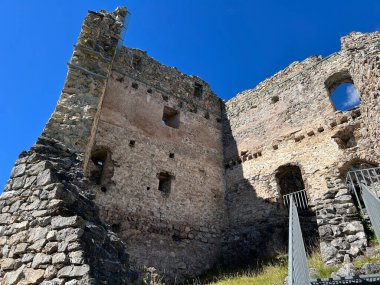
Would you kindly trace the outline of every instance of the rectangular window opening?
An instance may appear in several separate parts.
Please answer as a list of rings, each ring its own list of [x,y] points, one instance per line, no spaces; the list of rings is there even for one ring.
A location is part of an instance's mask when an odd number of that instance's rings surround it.
[[[179,128],[180,122],[180,116],[179,111],[176,110],[172,108],[165,106],[163,111],[162,124],[174,128]]]
[[[171,185],[172,177],[169,173],[165,172],[160,172],[158,175],[159,183],[158,190],[164,193],[164,194],[169,195],[169,194],[171,190]]]

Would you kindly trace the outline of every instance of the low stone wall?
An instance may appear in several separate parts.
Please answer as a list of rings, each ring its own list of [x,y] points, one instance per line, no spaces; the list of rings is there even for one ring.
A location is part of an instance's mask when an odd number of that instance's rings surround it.
[[[321,241],[320,245],[323,261],[327,264],[335,264],[344,262],[350,262],[352,258],[356,257],[364,251],[367,245],[367,240],[361,220],[352,199],[351,193],[348,192],[347,187],[341,179],[336,179],[327,177],[326,180],[329,190],[325,192],[322,199],[316,199],[315,204],[315,209],[317,213],[317,220],[319,233]]]

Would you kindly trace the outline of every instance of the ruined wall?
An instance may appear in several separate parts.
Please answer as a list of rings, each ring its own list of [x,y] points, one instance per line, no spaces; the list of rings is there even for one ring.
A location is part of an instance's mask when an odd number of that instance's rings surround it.
[[[364,135],[368,137],[368,142],[367,147],[372,149],[378,154],[380,153],[379,138],[380,131],[379,112],[380,107],[379,103],[380,87],[379,83],[380,71],[380,33],[376,32],[366,34],[354,32],[342,38],[342,49],[346,54],[350,54],[352,57],[352,63],[350,67],[350,73],[353,74],[356,86],[360,93],[363,106],[362,109],[365,125],[362,130]]]
[[[144,266],[154,266],[165,280],[178,280],[201,273],[211,267],[219,258],[222,228],[224,227],[224,204],[223,151],[221,133],[221,103],[204,81],[197,77],[184,75],[176,69],[162,65],[142,51],[123,47],[115,60],[105,94],[93,149],[92,165],[88,169],[90,177],[98,174],[97,155],[102,152],[108,154],[100,177],[93,179],[93,189],[104,220],[113,227],[128,245],[131,262],[136,270],[140,272]],[[168,107],[177,112],[177,125],[173,127],[163,124],[163,115]],[[167,173],[171,178],[170,193],[159,190],[159,173]]]
[[[362,76],[354,70],[360,63],[354,59],[355,53],[344,49],[326,58],[312,57],[300,63],[295,63],[258,85],[255,89],[244,91],[226,103],[226,117],[224,121],[224,141],[226,152],[226,177],[227,189],[226,197],[229,221],[229,231],[225,240],[225,260],[239,260],[243,256],[248,263],[259,256],[266,257],[278,250],[284,250],[287,232],[287,214],[284,208],[276,175],[282,166],[292,165],[300,167],[311,208],[315,212],[321,241],[322,252],[326,263],[339,262],[355,256],[365,249],[366,243],[363,226],[358,221],[357,212],[344,182],[347,169],[340,171],[340,165],[358,161],[378,162],[377,156],[369,145],[369,140],[363,129],[374,122],[368,119],[362,120],[361,113],[373,108],[368,106],[361,88]],[[346,112],[335,111],[329,97],[331,92],[335,87],[344,82],[352,82],[358,87],[363,103],[359,108]],[[313,231],[305,230],[303,235],[313,235]],[[330,212],[326,213],[326,205],[330,205]],[[348,238],[348,245],[340,240]],[[369,74],[368,79],[376,75]]]
[[[88,182],[81,167],[82,161],[78,156],[61,143],[55,140],[41,137],[30,151],[22,153],[16,162],[8,182],[0,199],[0,284],[4,285],[27,284],[42,284],[46,285],[63,284],[130,284],[135,277],[133,272],[129,270],[128,261],[125,245],[115,234],[107,230],[98,217],[97,208],[92,200],[93,196],[87,189]]]
[[[345,185],[345,175],[352,165],[362,162],[379,165],[379,109],[378,105],[380,56],[379,33],[366,34],[352,33],[342,39],[342,50],[325,59],[315,56],[291,65],[251,90],[245,91],[224,104],[200,78],[183,74],[176,69],[161,65],[142,51],[119,46],[126,10],[119,7],[115,12],[90,12],[86,19],[69,65],[69,72],[57,107],[36,144],[27,152],[22,153],[16,163],[0,201],[0,284],[128,284],[136,280],[140,282],[143,265],[156,267],[165,281],[171,282],[202,273],[222,259],[227,264],[249,263],[266,258],[283,249],[287,239],[287,210],[283,204],[279,177],[285,167],[299,169],[312,211],[300,219],[307,239],[320,238],[323,260],[329,264],[346,261],[366,250],[367,241],[352,198]],[[345,112],[335,111],[329,99],[330,92],[342,82],[353,82],[361,95],[362,106]]]
[[[119,8],[113,13],[102,11],[98,13],[90,12],[86,18],[77,44],[69,64],[69,72],[57,107],[36,144],[27,152],[22,152],[13,169],[10,178],[0,198],[0,285],[25,284],[42,284],[46,285],[63,284],[129,284],[137,277],[129,268],[128,257],[125,244],[100,221],[97,207],[93,201],[94,196],[88,189],[89,182],[83,172],[83,157],[86,157],[86,150],[92,139],[91,135],[95,126],[111,63],[115,53],[126,12],[126,8]]]
[[[43,131],[43,136],[54,138],[62,142],[69,148],[85,155],[84,164],[88,163],[87,162],[88,147],[91,146],[99,115],[100,106],[101,106],[112,62],[117,50],[121,37],[127,12],[126,8],[118,8],[112,14],[105,11],[97,12],[90,12],[85,19],[77,42],[74,48],[73,54],[68,64],[68,72],[64,86],[55,110],[45,127]]]

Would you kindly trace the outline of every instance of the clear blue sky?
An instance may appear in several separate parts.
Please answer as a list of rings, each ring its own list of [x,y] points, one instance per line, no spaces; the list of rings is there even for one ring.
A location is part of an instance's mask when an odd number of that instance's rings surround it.
[[[132,0],[125,1],[109,0],[104,1],[96,0],[1,0],[2,14],[0,18],[1,35],[0,56],[1,103],[0,122],[1,133],[0,190],[7,180],[14,162],[20,152],[28,149],[36,140],[54,109],[64,82],[67,70],[66,65],[70,57],[84,18],[88,10],[114,10],[116,6],[126,5],[132,14],[125,41],[126,45],[146,50],[152,56],[164,64],[177,67],[185,73],[198,75],[210,83],[215,92],[221,97],[227,99],[241,91],[253,87],[261,81],[296,60],[300,61],[311,55],[319,54],[326,56],[340,49],[340,37],[352,31],[372,32],[380,29],[380,1],[376,0],[317,1],[223,0]]]

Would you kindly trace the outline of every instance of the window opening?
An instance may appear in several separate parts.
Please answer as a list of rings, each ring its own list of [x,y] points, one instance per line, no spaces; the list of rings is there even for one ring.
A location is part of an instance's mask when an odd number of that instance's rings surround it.
[[[162,192],[166,195],[168,196],[171,190],[171,185],[172,177],[169,173],[165,172],[160,172],[158,175],[159,183],[158,190]]]
[[[163,111],[162,124],[174,128],[179,128],[180,122],[180,116],[178,111],[172,108],[165,106]]]

